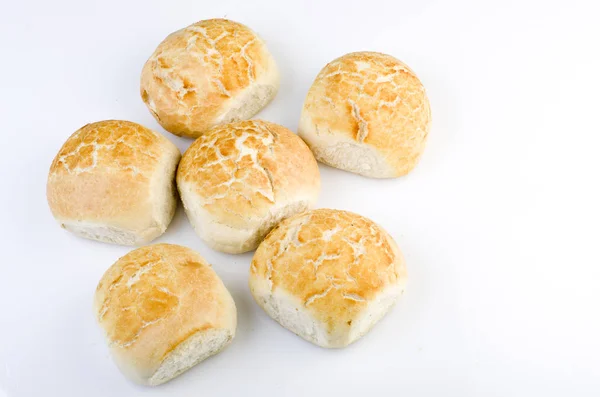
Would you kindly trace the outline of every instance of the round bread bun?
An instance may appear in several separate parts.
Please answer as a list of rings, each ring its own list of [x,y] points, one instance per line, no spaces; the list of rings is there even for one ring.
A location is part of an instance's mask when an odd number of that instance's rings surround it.
[[[318,209],[288,218],[275,227],[258,248],[252,261],[249,280],[250,290],[257,303],[271,317],[284,327],[308,341],[322,347],[335,348],[347,346],[367,333],[387,312],[403,292],[407,276],[403,257],[396,244],[389,234],[371,220],[350,212],[327,209]]]
[[[100,326],[104,331],[112,356],[120,370],[134,382],[153,386],[166,382],[207,358],[219,352],[231,342],[235,335],[237,317],[235,303],[219,277],[199,254],[185,247],[168,244],[157,244],[136,249],[121,258],[106,271],[99,283],[94,296],[94,313]]]
[[[277,93],[279,85],[279,72],[274,59],[261,38],[245,25],[225,19],[212,19],[201,21],[171,34],[161,43],[143,67],[140,92],[143,100],[158,122],[168,131],[178,136],[197,137],[215,125],[251,118],[269,103]]]
[[[423,152],[431,121],[430,105],[423,86],[415,74],[405,64],[389,55],[372,52],[358,52],[345,55],[326,65],[319,73],[309,91],[304,104],[299,125],[299,134],[308,144],[319,161],[337,168],[374,178],[390,178],[405,175],[414,168]]]
[[[174,179],[177,165],[181,156],[178,148],[162,135],[133,122],[111,120],[88,124],[77,131],[65,142],[52,163],[47,182],[47,199],[53,215],[63,228],[83,237],[104,242],[126,245],[137,245],[147,243],[165,232],[174,214],[177,203]]]
[[[228,253],[241,253],[254,250],[270,230],[284,218],[307,210],[315,204],[320,190],[320,177],[317,163],[308,147],[298,136],[282,126],[261,120],[250,120],[217,126],[196,140],[183,155],[177,174],[177,185],[187,216],[199,236],[213,249]]]

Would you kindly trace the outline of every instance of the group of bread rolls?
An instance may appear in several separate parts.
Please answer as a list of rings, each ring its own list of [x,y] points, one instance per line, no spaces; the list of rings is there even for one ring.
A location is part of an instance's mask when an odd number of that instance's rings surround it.
[[[416,164],[424,147],[430,124],[430,107],[422,84],[407,66],[391,56],[373,52],[349,53],[326,65],[317,76],[304,102],[297,135],[282,126],[270,122],[249,119],[270,102],[279,90],[279,72],[275,61],[262,39],[245,25],[221,18],[197,22],[168,36],[144,64],[141,79],[141,97],[160,125],[173,134],[196,139],[183,155],[166,137],[136,123],[111,120],[88,124],[69,137],[55,157],[48,176],[47,197],[53,215],[63,228],[85,238],[123,245],[145,245],[165,232],[174,214],[179,196],[195,232],[213,249],[232,254],[256,250],[249,271],[249,286],[256,303],[278,323],[306,340],[323,347],[344,347],[364,335],[388,310],[403,292],[406,276],[403,257],[392,237],[373,221],[351,212],[329,209],[312,210],[321,188],[317,160],[340,169],[375,178],[397,177],[408,173]],[[236,303],[212,267],[198,254],[185,247],[169,244],[154,244],[135,249],[114,263],[100,280],[94,298],[95,315],[106,336],[111,353],[122,372],[136,382],[154,386],[166,382],[228,345],[236,333]]]

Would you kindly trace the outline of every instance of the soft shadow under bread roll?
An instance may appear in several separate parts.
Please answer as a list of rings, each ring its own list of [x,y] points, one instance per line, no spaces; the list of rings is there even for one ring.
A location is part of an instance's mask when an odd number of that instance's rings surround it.
[[[384,316],[403,292],[407,276],[403,257],[395,242],[386,231],[372,221],[356,214],[339,210],[319,209],[290,217],[277,225],[259,246],[252,261],[249,280],[250,290],[257,303],[274,319],[284,327],[310,342],[323,347],[332,348],[344,347],[362,337]]]
[[[235,335],[237,317],[235,304],[230,294],[218,276],[199,254],[182,246],[167,244],[156,244],[131,251],[106,271],[97,287],[94,299],[94,312],[99,324],[104,331],[112,355],[120,370],[129,378],[138,383],[154,386],[170,380],[207,358],[219,352],[231,342]]]
[[[174,214],[177,204],[174,178],[177,165],[181,156],[178,148],[162,135],[133,122],[110,120],[88,124],[77,131],[65,142],[52,163],[47,182],[47,198],[52,213],[61,226],[82,237],[116,244],[135,245],[146,243],[164,233]]]
[[[140,92],[143,100],[158,122],[167,130],[179,136],[197,137],[215,125],[247,119],[255,115],[273,99],[279,87],[279,73],[275,62],[262,39],[245,25],[225,19],[211,19],[198,22],[171,34],[161,43],[143,67]]]
[[[177,174],[177,185],[187,215],[198,235],[214,249],[229,253],[241,253],[255,249],[270,229],[283,219],[312,207],[316,202],[320,188],[320,178],[317,163],[308,147],[299,137],[280,125],[259,120],[249,120],[217,126],[196,140],[183,155]]]
[[[424,149],[431,122],[430,105],[423,85],[408,66],[391,56],[374,52],[358,52],[345,55],[331,62],[322,69],[311,86],[304,103],[298,132],[311,148],[317,160],[337,168],[375,178],[390,178],[405,175],[415,167]]]

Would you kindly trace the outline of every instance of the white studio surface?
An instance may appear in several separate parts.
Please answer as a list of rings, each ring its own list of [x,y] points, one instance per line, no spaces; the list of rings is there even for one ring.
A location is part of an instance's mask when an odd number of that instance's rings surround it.
[[[600,26],[598,1],[521,1],[361,0],[329,1],[225,0],[213,1],[32,1],[3,0],[0,15],[2,143],[0,147],[2,264],[0,278],[0,396],[366,396],[600,396],[600,155]],[[256,117],[280,123],[295,132],[305,94],[320,68],[338,56],[358,49],[391,53],[414,69],[427,88],[434,120],[424,157],[411,175],[393,180],[372,180],[320,165],[323,189],[317,206],[351,210],[377,221],[393,235],[406,256],[409,278],[407,292],[391,312],[367,336],[344,350],[325,350],[309,344],[276,324],[254,304],[246,282],[251,255],[226,255],[210,250],[194,233],[180,207],[167,233],[156,241],[191,246],[211,262],[236,300],[239,321],[237,337],[229,348],[167,384],[151,389],[129,383],[113,364],[91,311],[93,292],[103,272],[130,248],[79,239],[58,227],[45,201],[46,176],[52,159],[69,135],[88,122],[110,119],[129,119],[161,132],[184,150],[192,141],[168,134],[155,122],[138,95],[139,75],[144,62],[165,35],[201,19],[225,17],[247,24],[265,39],[281,68],[282,84],[276,99]]]

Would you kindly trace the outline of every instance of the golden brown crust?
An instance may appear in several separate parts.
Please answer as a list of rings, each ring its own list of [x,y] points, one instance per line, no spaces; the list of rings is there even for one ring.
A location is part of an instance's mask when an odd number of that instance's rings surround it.
[[[141,77],[141,96],[159,123],[167,130],[179,136],[196,137],[216,124],[216,120],[223,112],[224,105],[233,98],[265,75],[272,72],[269,68],[272,62],[271,57],[263,41],[250,29],[245,25],[225,19],[211,19],[198,22],[171,34],[160,44],[144,66]]]
[[[310,150],[299,137],[280,125],[260,120],[248,120],[215,127],[197,139],[184,154],[179,166],[177,176],[178,187],[184,184],[192,184],[194,192],[203,204],[203,208],[221,222],[234,227],[245,227],[249,218],[264,218],[274,206],[300,199],[311,200],[319,190],[320,184],[318,166]]]
[[[94,299],[95,314],[115,355],[135,366],[148,367],[149,377],[166,356],[189,337],[197,332],[215,329],[235,329],[235,305],[220,279],[199,254],[185,247],[169,244],[156,244],[131,251],[107,270],[97,287]]]
[[[280,290],[298,300],[314,318],[324,324],[328,332],[334,333],[341,328],[349,328],[351,324],[375,297],[390,287],[405,283],[406,271],[403,258],[394,241],[383,229],[369,219],[350,212],[327,209],[318,209],[288,218],[275,227],[257,249],[251,264],[250,278],[265,280],[272,293]]]
[[[408,173],[417,162],[423,150],[430,126],[431,118],[430,106],[424,87],[412,70],[406,65],[392,56],[374,52],[355,52],[343,56],[326,65],[317,76],[307,95],[303,109],[303,117],[307,124],[311,124],[311,134],[317,135],[314,139],[319,140],[318,135],[339,135],[354,142],[375,148],[398,176]],[[329,164],[327,158],[317,158]]]
[[[65,142],[51,165],[50,175],[66,175],[88,173],[95,171],[107,172],[116,170],[127,173],[139,179],[148,178],[161,153],[161,147],[166,139],[151,130],[133,122],[116,120],[108,120],[88,124],[77,131]]]
[[[165,156],[179,157],[177,148],[163,136],[138,124],[129,121],[109,120],[88,124],[76,131],[64,144],[56,156],[50,168],[47,186],[47,196],[50,207],[54,215],[59,221],[72,220],[91,222],[109,223],[114,227],[122,227],[126,229],[146,228],[154,210],[150,196],[151,180],[157,172],[163,171]]]

